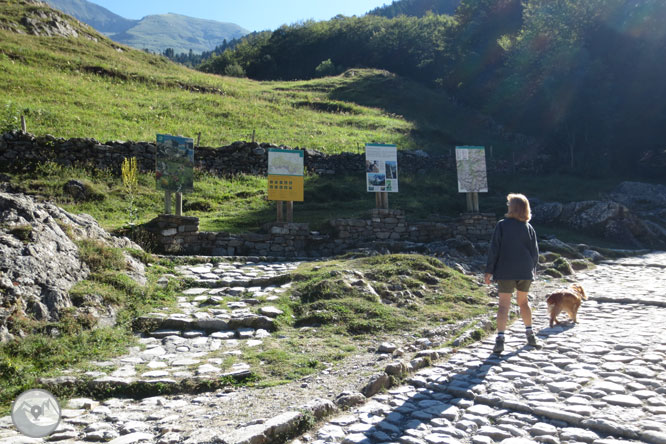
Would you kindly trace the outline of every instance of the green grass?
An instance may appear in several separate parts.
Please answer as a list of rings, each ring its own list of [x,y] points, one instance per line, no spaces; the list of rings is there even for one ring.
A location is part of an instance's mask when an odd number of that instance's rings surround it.
[[[254,130],[258,141],[331,152],[354,151],[368,142],[396,143],[401,149],[424,149],[435,152],[460,142],[482,144],[487,142],[502,145],[483,130],[476,129],[474,114],[454,106],[447,94],[378,70],[353,70],[339,76],[299,82],[262,82],[206,74],[172,63],[168,59],[119,45],[89,29],[72,22],[80,33],[96,38],[96,42],[85,38],[39,37],[0,30],[0,88],[4,93],[0,103],[0,129],[19,126],[19,114],[26,115],[29,131],[38,135],[51,134],[60,137],[91,137],[101,140],[154,140],[156,133],[181,134],[194,137],[200,132],[203,146],[221,146],[237,140],[249,140]],[[2,2],[0,6],[0,21],[15,23],[18,28],[26,7],[16,2]],[[40,10],[39,5],[27,9]]]
[[[293,295],[297,297],[292,306],[295,326],[334,326],[343,334],[361,334],[375,332],[389,332],[413,330],[433,322],[449,322],[488,313],[488,297],[484,290],[473,280],[446,266],[440,260],[420,255],[393,254],[346,260],[335,260],[303,264],[294,274],[296,281],[292,289]]]
[[[253,369],[257,369],[258,380],[262,386],[268,386],[299,379],[305,376],[316,373],[339,362],[357,350],[357,346],[351,338],[339,336],[331,337],[330,332],[326,330],[311,332],[303,335],[292,329],[286,329],[280,333],[287,338],[265,340],[261,348],[249,348],[244,351],[244,359]]]
[[[201,132],[203,145],[220,146],[238,140],[249,140],[254,130],[258,141],[331,152],[361,152],[366,142],[396,143],[400,149],[424,149],[436,154],[448,153],[457,144],[494,146],[489,163],[508,158],[513,147],[501,141],[478,122],[479,116],[455,104],[447,94],[378,70],[353,69],[341,75],[305,81],[261,82],[206,74],[172,63],[168,59],[118,45],[95,32],[72,23],[82,33],[95,37],[97,42],[84,38],[39,37],[0,30],[0,130],[18,126],[20,113],[27,117],[28,130],[38,135],[51,134],[61,137],[93,137],[99,140],[154,140],[156,133],[181,134],[194,137]],[[107,230],[119,229],[129,222],[129,202],[120,181],[109,173],[80,168],[74,169],[45,164],[34,174],[13,175],[13,183],[31,193],[51,198],[70,211],[92,214]],[[266,178],[243,175],[223,180],[197,171],[194,192],[185,196],[185,215],[199,217],[201,231],[255,232],[265,223],[275,220],[275,205],[266,200]],[[534,175],[503,173],[489,175],[490,193],[480,195],[481,211],[502,215],[507,192],[519,192],[545,200],[571,201],[598,197],[626,178],[602,179],[561,174]],[[326,229],[326,221],[334,217],[357,217],[375,206],[373,193],[366,193],[363,174],[339,174],[334,177],[306,176],[305,202],[295,204],[294,221],[310,223],[313,229]],[[455,216],[465,210],[465,198],[458,193],[453,164],[450,169],[422,174],[400,173],[400,193],[390,193],[390,208],[403,209],[410,220]],[[136,203],[141,224],[162,212],[162,195],[156,191],[152,175],[141,175]],[[74,177],[88,185],[91,197],[87,202],[74,202],[62,193],[62,184]],[[0,19],[19,26],[26,7],[16,1],[0,3]]]
[[[52,201],[71,212],[91,214],[106,230],[118,230],[128,225],[130,201],[121,180],[109,172],[83,166],[64,167],[49,161],[38,165],[35,171],[13,172],[6,173],[15,187],[29,194],[37,195]],[[184,196],[184,215],[199,217],[201,231],[251,232],[260,230],[263,224],[276,220],[275,204],[267,200],[267,178],[242,174],[227,178],[221,178],[195,169],[194,191]],[[310,223],[311,229],[325,231],[329,229],[328,221],[335,218],[352,218],[365,217],[370,209],[375,207],[374,194],[366,192],[363,173],[329,176],[307,175],[305,179],[305,201],[294,203],[294,222]],[[506,209],[506,194],[510,192],[523,192],[530,198],[538,198],[542,201],[557,201],[564,202],[588,199],[598,199],[618,184],[620,180],[585,178],[561,174],[533,176],[492,173],[489,178],[490,193],[480,193],[480,210],[502,216]],[[400,192],[389,194],[389,207],[403,210],[409,220],[439,220],[465,212],[465,198],[457,190],[455,172],[446,170],[435,174],[402,173],[400,177]],[[154,175],[141,173],[135,203],[138,210],[138,223],[145,223],[163,212],[163,194],[155,189]],[[555,227],[535,225],[540,235],[552,234],[563,240],[613,247],[619,247],[582,232]],[[63,187],[71,178],[85,183],[92,198],[85,201],[75,201],[63,191]]]
[[[24,337],[19,341],[13,341],[0,345],[0,415],[7,413],[11,402],[21,392],[27,389],[41,387],[38,378],[57,376],[64,370],[73,368],[92,369],[90,361],[107,359],[125,353],[129,346],[136,345],[136,340],[132,330],[132,320],[158,307],[168,307],[174,305],[180,284],[172,282],[165,288],[156,285],[157,278],[169,268],[162,265],[157,265],[148,269],[148,283],[144,288],[138,285],[122,272],[125,266],[118,261],[119,249],[105,248],[95,243],[91,248],[89,244],[83,248],[89,250],[82,257],[94,271],[88,279],[78,282],[72,289],[70,295],[74,304],[80,306],[99,307],[98,297],[104,306],[114,306],[117,310],[117,322],[115,326],[92,329],[94,322],[93,318],[74,310],[65,310],[58,322],[40,322],[16,315],[10,316],[8,324],[12,333],[22,332]]]

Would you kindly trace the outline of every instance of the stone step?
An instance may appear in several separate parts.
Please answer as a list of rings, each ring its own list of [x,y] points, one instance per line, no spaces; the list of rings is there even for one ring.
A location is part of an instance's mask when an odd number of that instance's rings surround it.
[[[181,378],[169,377],[166,371],[159,370],[148,372],[138,378],[105,376],[90,380],[89,378],[71,376],[51,378],[42,378],[37,381],[47,389],[57,394],[64,390],[68,395],[79,393],[95,399],[105,399],[111,397],[122,397],[126,396],[141,399],[159,395],[193,393],[218,390],[233,383],[239,383],[251,378],[253,374],[250,368],[246,365],[225,373],[207,371],[214,367],[204,363],[204,371],[200,372],[195,376]]]
[[[269,331],[276,331],[275,320],[268,316],[245,312],[231,317],[203,317],[200,319],[192,318],[168,317],[152,314],[139,317],[133,321],[133,330],[139,332],[153,332],[164,331],[163,336],[168,336],[167,332],[170,331],[179,336],[182,332],[199,330],[209,334],[216,332],[235,330],[242,328],[263,329]]]

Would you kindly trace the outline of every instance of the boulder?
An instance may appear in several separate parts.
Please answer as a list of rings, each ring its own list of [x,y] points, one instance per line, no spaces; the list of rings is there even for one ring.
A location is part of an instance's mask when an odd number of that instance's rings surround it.
[[[626,181],[621,183],[614,190],[609,193],[609,199],[619,203],[627,207],[633,211],[650,210],[666,207],[666,185],[642,183],[638,182]]]
[[[140,248],[128,240],[115,238],[101,228],[92,217],[85,215],[73,215],[52,204],[39,202],[26,195],[0,192],[0,271],[0,306],[9,307],[15,314],[45,321],[55,321],[60,319],[62,311],[73,306],[68,292],[76,282],[87,278],[90,272],[88,266],[80,258],[78,247],[73,239],[89,238],[98,240],[112,246]],[[145,272],[142,264],[127,255],[129,273],[139,281],[145,283]],[[0,327],[6,326],[7,317],[0,319]],[[99,316],[110,316],[106,310],[102,310]],[[84,315],[88,316],[97,312],[88,310]]]
[[[532,222],[537,223],[551,223],[557,220],[562,213],[563,208],[563,204],[556,202],[550,202],[536,205],[532,212]]]
[[[571,229],[582,231],[632,248],[663,248],[666,244],[666,235],[659,229],[632,212],[629,208],[615,201],[582,201],[564,204],[552,203],[540,204],[534,208],[535,222],[547,223],[561,225]],[[561,211],[557,210],[561,204]]]

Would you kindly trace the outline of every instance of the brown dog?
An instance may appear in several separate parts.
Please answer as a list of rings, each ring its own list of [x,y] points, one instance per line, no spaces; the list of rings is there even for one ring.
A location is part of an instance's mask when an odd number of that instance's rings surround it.
[[[577,322],[577,312],[583,300],[587,300],[587,297],[582,287],[577,284],[572,284],[569,289],[564,290],[550,294],[546,299],[550,316],[550,327],[560,323],[557,319],[557,315],[562,311],[566,312],[571,320],[575,323]]]

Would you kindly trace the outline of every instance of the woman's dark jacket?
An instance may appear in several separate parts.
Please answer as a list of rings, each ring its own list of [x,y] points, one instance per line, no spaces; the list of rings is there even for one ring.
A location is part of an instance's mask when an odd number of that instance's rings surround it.
[[[485,272],[493,275],[494,280],[534,280],[539,253],[536,232],[529,223],[510,218],[499,221],[496,225],[490,245]]]

